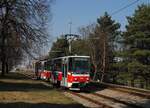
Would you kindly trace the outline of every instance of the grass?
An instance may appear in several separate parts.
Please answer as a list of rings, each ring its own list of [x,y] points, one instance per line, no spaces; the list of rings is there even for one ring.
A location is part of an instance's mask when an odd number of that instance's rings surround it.
[[[32,80],[25,78],[25,77],[15,73],[12,73],[4,77],[0,77],[0,108],[50,108],[64,108],[62,107],[69,108],[79,108],[83,107],[82,105],[77,103],[71,99],[65,96],[64,96],[62,92],[57,90],[58,89],[51,88],[53,87],[49,84],[48,84],[45,82],[37,80]]]

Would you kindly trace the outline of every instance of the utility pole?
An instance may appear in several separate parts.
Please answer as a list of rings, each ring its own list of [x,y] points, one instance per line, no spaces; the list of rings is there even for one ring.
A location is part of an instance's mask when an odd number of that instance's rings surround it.
[[[67,34],[65,35],[65,39],[68,41],[69,45],[69,52],[70,56],[72,52],[71,49],[72,51],[72,46],[71,45],[72,41],[76,38],[79,38],[79,35],[73,34],[71,33],[72,27],[72,22],[69,22],[70,27],[69,30],[69,34]]]
[[[69,44],[69,54],[72,54],[72,48],[71,50],[72,46],[71,45],[73,40],[76,38],[79,38],[79,35],[73,34],[66,34],[65,37]]]
[[[102,71],[101,82],[103,82],[105,74],[107,73],[105,73],[106,71],[106,37],[104,37],[103,42],[103,56],[102,60],[103,58],[102,67]],[[101,34],[104,35],[104,33]]]
[[[68,40],[69,44],[69,52],[71,55],[71,35],[67,35],[70,36],[70,39]],[[72,34],[71,33],[72,22],[69,23],[70,27],[70,32],[68,33]]]
[[[69,34],[70,33],[71,34],[72,22],[69,22],[70,28]]]

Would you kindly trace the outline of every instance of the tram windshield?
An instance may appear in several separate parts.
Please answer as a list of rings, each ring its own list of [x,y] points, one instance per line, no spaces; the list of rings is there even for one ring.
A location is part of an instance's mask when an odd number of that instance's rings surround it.
[[[69,71],[71,71],[76,74],[88,74],[90,70],[89,62],[89,58],[83,58],[77,57],[79,58],[70,58],[69,61]]]

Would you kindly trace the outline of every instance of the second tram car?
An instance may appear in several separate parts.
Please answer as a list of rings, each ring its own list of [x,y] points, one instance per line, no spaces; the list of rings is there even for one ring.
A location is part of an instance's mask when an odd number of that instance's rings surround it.
[[[41,61],[37,61],[35,64],[35,74],[37,78],[37,79],[41,79],[49,81],[49,80],[51,76],[51,62],[46,60],[39,60]]]

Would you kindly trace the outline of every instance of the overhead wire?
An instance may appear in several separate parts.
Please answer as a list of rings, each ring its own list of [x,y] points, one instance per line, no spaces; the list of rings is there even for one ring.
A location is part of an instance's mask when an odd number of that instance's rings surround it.
[[[129,4],[115,11],[110,14],[112,16],[118,13],[131,6],[135,4],[141,0],[134,0],[136,1],[132,2]]]

